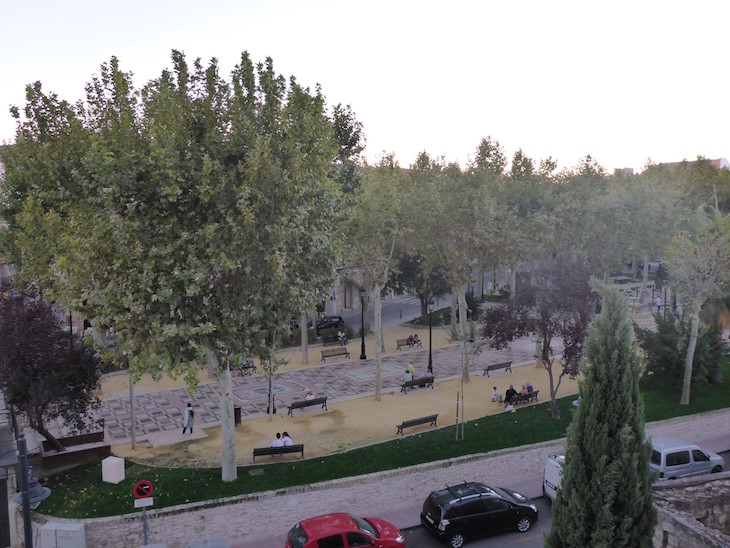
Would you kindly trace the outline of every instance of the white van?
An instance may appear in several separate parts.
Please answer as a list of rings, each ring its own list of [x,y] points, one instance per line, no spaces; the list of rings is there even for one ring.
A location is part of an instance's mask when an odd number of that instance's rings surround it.
[[[546,460],[543,479],[543,494],[552,503],[555,499],[562,480],[562,470],[565,460],[564,454],[552,454]]]
[[[723,470],[724,462],[723,458],[715,453],[701,449],[696,445],[688,441],[673,437],[656,437],[651,439],[652,447],[652,453],[650,461],[650,469],[655,473],[658,480],[664,480],[711,473],[717,473]]]

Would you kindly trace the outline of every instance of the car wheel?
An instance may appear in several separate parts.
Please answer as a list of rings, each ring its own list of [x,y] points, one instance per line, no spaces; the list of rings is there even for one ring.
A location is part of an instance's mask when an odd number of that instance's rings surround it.
[[[519,518],[519,519],[516,527],[518,531],[523,533],[529,530],[531,526],[532,522],[531,521],[528,517],[524,516],[523,516]]]
[[[464,537],[463,533],[457,531],[453,533],[449,536],[449,546],[452,548],[460,548],[464,545],[465,541],[465,537]]]
[[[718,465],[713,468],[711,472],[714,473],[718,473],[722,472],[722,467]]]

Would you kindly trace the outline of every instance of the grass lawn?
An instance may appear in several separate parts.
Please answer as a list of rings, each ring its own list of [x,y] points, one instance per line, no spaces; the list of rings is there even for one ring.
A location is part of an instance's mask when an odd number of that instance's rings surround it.
[[[465,440],[455,441],[455,425],[321,458],[239,467],[236,482],[222,483],[220,468],[191,469],[177,468],[157,468],[126,462],[125,480],[115,485],[101,482],[101,463],[80,466],[51,476],[45,484],[52,489],[53,495],[42,504],[42,513],[63,518],[89,518],[123,514],[134,512],[132,489],[137,481],[144,479],[153,482],[155,508],[223,498],[381,471],[465,455],[485,452],[562,438],[573,415],[572,396],[559,400],[562,420],[552,420],[546,403],[520,408],[517,413],[504,413],[489,416],[465,423]],[[730,407],[730,392],[726,385],[706,386],[694,390],[690,406],[679,406],[680,391],[677,387],[660,386],[656,383],[646,383],[642,387],[647,422]],[[255,475],[249,473],[253,468],[262,473]],[[730,373],[730,367],[725,367],[725,379]]]

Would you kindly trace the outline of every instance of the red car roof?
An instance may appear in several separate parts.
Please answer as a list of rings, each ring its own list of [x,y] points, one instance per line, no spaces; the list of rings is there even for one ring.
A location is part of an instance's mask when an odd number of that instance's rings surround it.
[[[305,531],[310,540],[349,530],[358,530],[357,524],[348,513],[333,513],[307,519],[299,522],[301,526]]]

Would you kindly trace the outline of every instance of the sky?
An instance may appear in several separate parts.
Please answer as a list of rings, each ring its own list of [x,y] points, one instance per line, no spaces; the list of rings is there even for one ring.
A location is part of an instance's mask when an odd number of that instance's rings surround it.
[[[730,157],[730,80],[727,29],[730,24],[730,1],[610,1],[515,0],[447,1],[208,0],[204,2],[189,0],[88,0],[0,0],[0,143],[14,141],[15,123],[9,113],[9,105],[23,106],[25,85],[41,80],[44,89],[72,103],[84,98],[84,85],[115,55],[124,71],[132,72],[138,89],[170,65],[171,50],[183,50],[189,61],[219,59],[220,73],[227,76],[246,50],[255,62],[272,57],[275,71],[313,89],[319,83],[329,105],[349,104],[365,129],[367,162],[374,163],[385,153],[393,153],[401,166],[410,166],[421,151],[466,166],[484,137],[500,142],[509,160],[518,149],[536,162],[551,156],[562,167],[573,167],[589,154],[608,170],[630,167],[639,172],[647,162],[670,162],[685,159]]]

